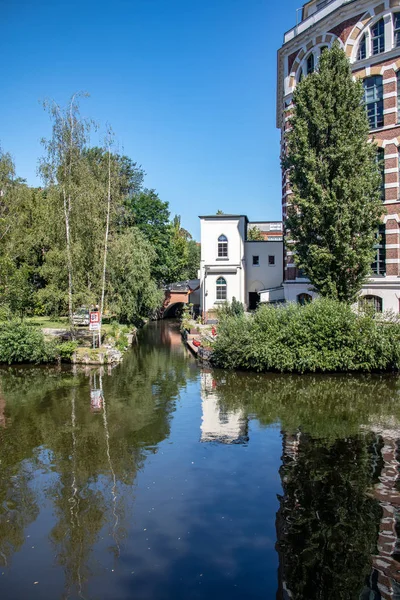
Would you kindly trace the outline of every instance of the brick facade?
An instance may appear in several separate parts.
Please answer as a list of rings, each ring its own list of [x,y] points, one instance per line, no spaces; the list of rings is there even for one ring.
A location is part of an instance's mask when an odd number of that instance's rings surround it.
[[[371,131],[371,139],[384,151],[384,171],[385,183],[382,221],[385,225],[386,233],[386,276],[372,277],[370,288],[374,286],[374,293],[369,289],[364,292],[384,297],[384,307],[399,312],[400,284],[400,203],[399,199],[400,181],[399,173],[400,169],[399,155],[400,139],[400,113],[398,109],[400,92],[397,88],[397,74],[400,69],[400,44],[395,46],[393,11],[400,11],[400,0],[368,1],[354,3],[344,0],[339,8],[335,8],[338,2],[332,2],[331,13],[328,7],[319,11],[323,15],[319,20],[314,16],[320,13],[314,11],[313,16],[314,22],[297,27],[285,35],[285,43],[278,55],[278,94],[277,121],[281,131],[281,154],[284,155],[286,134],[290,127],[290,121],[292,94],[301,73],[305,76],[306,62],[310,53],[314,53],[316,66],[321,46],[330,46],[337,38],[349,57],[355,77],[363,79],[376,75],[382,77],[383,89],[383,126]],[[371,28],[379,19],[383,19],[384,33],[384,51],[377,55],[372,55]],[[299,274],[294,266],[292,254],[285,251],[285,278],[284,285],[288,283],[299,283]],[[282,214],[285,221],[290,200],[291,190],[284,170],[282,176]],[[358,49],[361,39],[366,34],[367,57],[358,61]],[[383,290],[390,283],[391,292],[378,292],[379,285]],[[304,292],[299,286],[298,291]]]

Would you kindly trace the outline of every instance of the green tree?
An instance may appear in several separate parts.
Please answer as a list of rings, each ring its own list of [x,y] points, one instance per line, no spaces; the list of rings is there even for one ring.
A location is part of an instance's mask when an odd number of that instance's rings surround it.
[[[258,227],[254,226],[248,229],[247,238],[250,241],[263,241],[264,239],[262,233]]]
[[[68,311],[71,328],[72,327],[74,283],[74,234],[72,226],[73,215],[80,213],[79,206],[82,195],[82,185],[80,185],[83,174],[84,164],[82,158],[82,153],[86,143],[91,124],[80,117],[78,100],[79,94],[74,94],[66,108],[62,108],[54,102],[44,104],[52,120],[52,136],[50,140],[42,140],[48,155],[41,160],[40,169],[43,179],[50,188],[55,202],[62,209],[63,221],[65,232],[65,244],[66,264],[68,280]],[[79,215],[81,220],[83,215]]]
[[[127,210],[128,208],[126,223],[139,229],[151,244],[156,254],[156,258],[152,263],[152,275],[158,284],[165,283],[169,281],[169,269],[170,259],[169,255],[171,235],[169,223],[170,216],[168,203],[161,200],[155,190],[148,189],[144,189],[127,200]]]
[[[110,245],[108,265],[109,274],[108,279],[108,290],[109,306],[121,322],[134,323],[154,312],[162,303],[162,292],[157,287],[152,277],[152,266],[157,257],[155,252],[150,243],[136,227],[131,229],[115,238]]]
[[[380,196],[380,178],[376,162],[376,146],[368,142],[368,122],[363,101],[363,90],[361,81],[353,81],[350,63],[337,42],[332,48],[321,55],[318,71],[310,75],[297,85],[293,98],[294,108],[291,120],[291,131],[287,134],[288,154],[283,163],[288,172],[293,193],[288,211],[287,227],[290,240],[288,247],[295,251],[296,265],[303,270],[319,294],[345,301],[353,302],[370,272],[374,256],[374,244],[383,209]]]
[[[187,244],[188,245],[187,270],[187,279],[198,279],[198,272],[200,268],[201,250],[201,245],[194,240],[189,240]]]

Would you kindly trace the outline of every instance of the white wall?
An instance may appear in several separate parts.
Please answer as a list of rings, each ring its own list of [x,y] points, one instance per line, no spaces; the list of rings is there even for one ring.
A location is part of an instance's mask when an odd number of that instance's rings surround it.
[[[377,279],[373,279],[362,288],[361,296],[370,295],[377,296],[383,299],[382,305],[383,311],[392,311],[397,314],[399,313],[400,283],[397,277],[390,278],[389,276],[381,280]]]
[[[227,264],[231,265],[233,264],[240,265],[243,258],[244,252],[243,243],[245,231],[245,220],[243,217],[229,218],[216,218],[209,217],[201,219],[201,258],[202,264],[210,265]],[[225,235],[228,239],[229,246],[228,249],[228,260],[224,260],[218,259],[218,239],[220,235]]]
[[[395,277],[392,282],[386,278],[381,280],[373,279],[363,287],[360,296],[372,295],[382,298],[382,305],[383,311],[392,311],[397,314],[399,313],[400,286]],[[308,282],[303,283],[285,283],[284,286],[286,302],[297,302],[297,297],[299,294],[306,293],[315,298],[319,297],[315,292],[311,291],[312,285]]]
[[[233,217],[205,217],[201,219],[201,275],[200,279],[201,291],[201,310],[207,312],[217,307],[221,302],[216,300],[216,282],[219,277],[224,277],[227,283],[227,301],[231,302],[233,297],[242,302],[245,300],[244,261],[244,242],[246,223],[246,218],[241,216]],[[222,259],[218,257],[218,238],[224,234],[228,240],[228,259]]]
[[[248,292],[256,292],[269,288],[277,287],[281,285],[283,280],[283,241],[266,241],[260,242],[252,241],[245,243],[245,250],[246,290],[247,294],[246,303],[248,303]],[[275,266],[269,266],[268,256],[275,256]],[[253,266],[253,256],[259,256],[259,266]]]

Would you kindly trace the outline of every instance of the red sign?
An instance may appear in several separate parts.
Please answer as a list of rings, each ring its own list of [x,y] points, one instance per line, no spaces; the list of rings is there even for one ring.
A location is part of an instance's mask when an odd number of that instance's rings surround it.
[[[99,331],[100,329],[100,312],[98,311],[93,311],[91,312],[90,313],[90,319],[89,330],[92,331]]]

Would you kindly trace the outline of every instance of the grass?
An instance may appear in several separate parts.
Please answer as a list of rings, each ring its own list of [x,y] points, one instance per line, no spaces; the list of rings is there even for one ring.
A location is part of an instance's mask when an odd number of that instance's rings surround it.
[[[68,327],[68,318],[66,317],[53,318],[46,316],[37,316],[33,317],[25,318],[25,322],[33,326],[43,328],[63,329]]]
[[[52,318],[48,316],[37,316],[33,317],[25,318],[25,322],[35,327],[57,329],[67,329],[69,326],[67,317]],[[113,326],[109,323],[102,323],[102,331],[107,335],[111,334]],[[85,327],[79,327],[79,329],[85,329]]]

